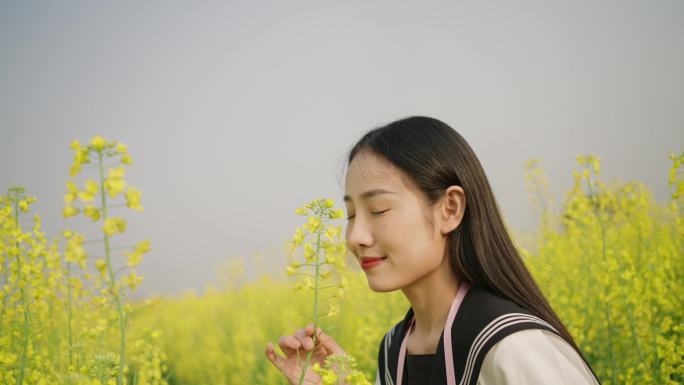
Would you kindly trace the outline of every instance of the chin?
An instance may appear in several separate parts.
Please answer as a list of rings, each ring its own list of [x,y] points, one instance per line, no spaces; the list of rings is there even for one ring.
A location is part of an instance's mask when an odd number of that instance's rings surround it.
[[[394,285],[383,284],[373,279],[369,279],[367,276],[367,280],[369,288],[373,291],[379,293],[387,292],[391,292],[397,290],[398,288]]]

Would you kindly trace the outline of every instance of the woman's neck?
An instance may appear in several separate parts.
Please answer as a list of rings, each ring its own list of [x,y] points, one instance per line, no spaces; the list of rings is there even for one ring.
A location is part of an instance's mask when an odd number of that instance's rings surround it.
[[[450,268],[448,257],[445,257],[443,263],[437,269],[410,285],[402,289],[404,295],[408,298],[414,312],[415,320],[415,324],[412,332],[418,335],[426,338],[430,336],[441,336],[453,301],[456,296],[459,287],[459,283]]]

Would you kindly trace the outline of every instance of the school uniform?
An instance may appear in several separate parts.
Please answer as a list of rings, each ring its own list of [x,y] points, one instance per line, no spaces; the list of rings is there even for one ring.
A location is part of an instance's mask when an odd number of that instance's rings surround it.
[[[595,385],[600,384],[591,368],[569,343],[562,338],[556,329],[549,324],[513,302],[498,296],[481,287],[462,284],[453,302],[435,354],[423,355],[411,355],[406,352],[407,338],[415,322],[413,308],[409,309],[405,317],[385,334],[379,345],[376,385],[526,385],[554,385]]]

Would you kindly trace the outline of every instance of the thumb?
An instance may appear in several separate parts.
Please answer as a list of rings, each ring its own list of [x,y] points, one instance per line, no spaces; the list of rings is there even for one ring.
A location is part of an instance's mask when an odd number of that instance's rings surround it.
[[[345,352],[337,343],[333,338],[328,335],[319,327],[317,327],[316,334],[317,342],[332,354],[345,354]],[[311,324],[305,328],[307,335],[313,335],[313,325]]]

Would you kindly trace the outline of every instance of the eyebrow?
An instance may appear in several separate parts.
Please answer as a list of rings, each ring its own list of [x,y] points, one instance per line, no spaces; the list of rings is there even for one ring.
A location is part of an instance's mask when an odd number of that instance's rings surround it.
[[[393,194],[397,195],[394,192],[377,188],[379,189],[373,189],[365,192],[361,194],[360,198],[363,200],[366,199],[371,198],[371,197],[383,194]],[[343,199],[343,201],[348,202],[352,201],[349,195],[345,195]]]

